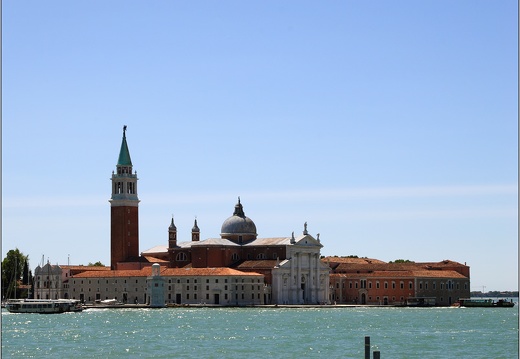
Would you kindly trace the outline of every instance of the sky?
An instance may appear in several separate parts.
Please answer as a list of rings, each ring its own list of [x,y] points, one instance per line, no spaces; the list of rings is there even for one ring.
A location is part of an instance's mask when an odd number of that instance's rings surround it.
[[[418,262],[449,259],[471,266],[471,290],[518,290],[518,5],[516,1],[290,1],[57,1],[35,2],[4,0],[2,4],[2,258],[14,247],[29,256],[32,270],[42,262],[79,264],[110,263],[110,179],[117,163],[124,124],[133,166],[138,175],[140,252],[158,245],[167,245],[169,224],[173,214],[180,241],[189,240],[195,217],[203,238],[219,238],[222,223],[232,214],[239,195],[246,215],[254,221],[260,238],[298,235],[307,221],[310,235],[320,234],[323,255],[354,255],[387,261],[406,259]]]

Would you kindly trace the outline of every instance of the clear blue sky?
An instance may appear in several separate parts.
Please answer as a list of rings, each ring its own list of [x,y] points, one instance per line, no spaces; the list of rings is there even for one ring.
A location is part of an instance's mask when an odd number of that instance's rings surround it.
[[[518,290],[518,10],[516,1],[209,1],[58,1],[32,2],[4,0],[2,11],[2,257],[15,246],[30,257],[33,270],[44,257],[54,263],[85,264],[98,261],[109,264],[111,171],[115,170],[124,125],[128,126],[127,137],[134,168],[138,172],[140,207],[140,252],[167,242],[167,229],[173,213],[181,240],[188,240],[195,216],[203,238],[219,237],[221,225],[232,213],[239,195],[247,215],[254,220],[260,237],[290,236],[292,231],[300,234],[306,221],[310,234],[320,233],[324,255],[355,255],[386,260],[440,261],[447,258],[470,265],[472,290]]]

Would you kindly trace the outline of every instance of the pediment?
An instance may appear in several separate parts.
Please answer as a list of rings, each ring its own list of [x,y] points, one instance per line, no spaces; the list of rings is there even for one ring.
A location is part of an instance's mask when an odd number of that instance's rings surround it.
[[[316,247],[323,247],[323,245],[316,239],[311,235],[307,234],[308,235],[303,235],[296,238],[295,239],[295,245],[301,246]]]

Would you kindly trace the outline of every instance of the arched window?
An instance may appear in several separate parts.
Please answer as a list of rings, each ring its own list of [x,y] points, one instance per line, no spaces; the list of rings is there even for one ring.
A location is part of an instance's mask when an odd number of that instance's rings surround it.
[[[264,253],[260,253],[257,255],[257,259],[265,259],[265,254]]]
[[[178,253],[176,257],[176,261],[187,261],[187,255],[183,252],[179,252],[181,253]]]
[[[234,261],[238,261],[240,259],[238,254],[237,253],[233,253],[231,259]]]

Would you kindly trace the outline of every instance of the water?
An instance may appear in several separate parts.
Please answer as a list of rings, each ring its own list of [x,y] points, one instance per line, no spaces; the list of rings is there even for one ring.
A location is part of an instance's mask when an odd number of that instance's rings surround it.
[[[258,308],[191,308],[87,310],[81,313],[69,313],[52,315],[14,314],[2,311],[2,358],[38,357],[117,358],[282,358],[312,357],[317,358],[364,358],[364,336],[371,336],[372,350],[379,350],[383,358],[518,358],[518,306],[511,308],[323,308],[310,309]]]

